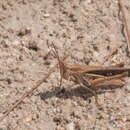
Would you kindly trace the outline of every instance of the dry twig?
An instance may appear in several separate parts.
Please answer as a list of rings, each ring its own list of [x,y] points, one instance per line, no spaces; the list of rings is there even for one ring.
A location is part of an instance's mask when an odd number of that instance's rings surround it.
[[[128,40],[128,49],[130,53],[130,35],[128,27],[127,19],[125,14],[123,5],[121,0],[118,0],[118,1],[120,8],[120,9],[122,13],[124,24],[124,25],[126,29],[127,36]]]
[[[101,64],[101,66],[107,61],[108,61],[111,56],[117,52],[121,45],[117,45],[110,53],[108,56],[106,56]]]

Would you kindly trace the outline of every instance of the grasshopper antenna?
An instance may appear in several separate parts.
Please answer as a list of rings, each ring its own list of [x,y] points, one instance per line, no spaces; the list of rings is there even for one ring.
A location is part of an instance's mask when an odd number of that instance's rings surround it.
[[[53,53],[56,57],[59,63],[60,73],[61,76],[60,81],[59,87],[61,87],[62,83],[63,76],[62,73],[62,61],[61,61],[59,56],[58,53],[58,52],[54,43],[52,41],[51,45],[53,48]]]
[[[49,49],[51,45],[52,46],[54,50],[52,50],[54,55],[58,60],[59,63],[61,61],[59,57],[58,52],[54,43],[52,42],[50,46],[47,39],[47,45]]]
[[[53,51],[54,55],[55,55],[59,62],[61,62],[60,58],[58,54],[58,52],[56,48],[56,47],[52,41],[52,46],[54,50]]]

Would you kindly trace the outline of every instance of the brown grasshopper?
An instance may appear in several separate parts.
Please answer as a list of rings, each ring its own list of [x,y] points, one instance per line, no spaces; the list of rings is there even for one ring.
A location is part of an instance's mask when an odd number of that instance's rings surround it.
[[[126,68],[122,67],[125,65],[122,63],[118,64],[114,66],[105,67],[97,66],[78,65],[70,65],[65,62],[61,60],[58,54],[58,52],[55,45],[52,42],[53,52],[54,54],[58,60],[60,71],[61,78],[60,81],[60,87],[62,83],[62,79],[69,80],[74,82],[78,84],[83,87],[87,88],[95,97],[96,103],[97,101],[97,96],[95,92],[91,89],[92,87],[105,86],[123,86],[125,83],[120,79],[122,78],[130,75],[130,68]]]

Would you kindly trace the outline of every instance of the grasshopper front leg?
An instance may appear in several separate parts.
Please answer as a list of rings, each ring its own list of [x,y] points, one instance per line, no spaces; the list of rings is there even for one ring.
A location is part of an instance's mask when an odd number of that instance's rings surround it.
[[[84,80],[82,76],[77,75],[73,76],[76,78],[79,85],[86,88],[89,92],[93,94],[95,98],[96,103],[99,107],[98,99],[97,101],[98,98],[96,92],[92,90],[92,89],[88,87],[88,83]]]

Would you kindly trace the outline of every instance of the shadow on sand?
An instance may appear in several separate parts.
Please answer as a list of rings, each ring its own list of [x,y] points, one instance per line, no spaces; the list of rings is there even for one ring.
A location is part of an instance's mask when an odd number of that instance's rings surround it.
[[[63,88],[55,88],[54,90],[50,91],[42,92],[37,95],[40,95],[41,99],[44,100],[48,99],[49,98],[55,97],[62,98],[66,99],[71,98],[74,96],[84,98],[82,99],[86,100],[94,95],[86,89],[88,88],[78,87],[70,89],[72,88],[67,89],[69,88],[67,88],[61,87]],[[101,94],[106,92],[107,91],[114,92],[115,89],[120,88],[120,86],[116,87],[118,86],[114,87],[116,86],[109,87],[111,86],[104,86],[106,87],[101,87],[98,89],[97,90],[93,89],[93,91],[95,91],[97,95],[97,96]]]

